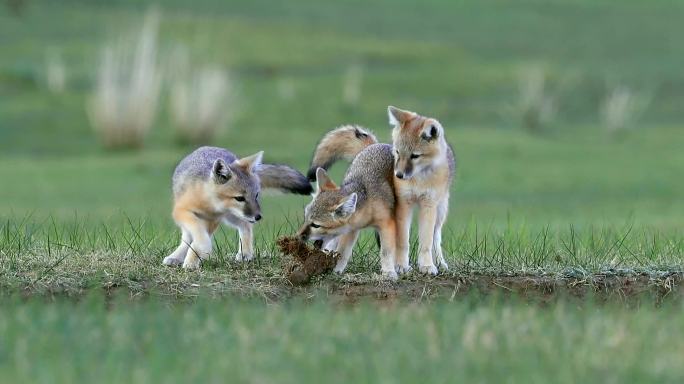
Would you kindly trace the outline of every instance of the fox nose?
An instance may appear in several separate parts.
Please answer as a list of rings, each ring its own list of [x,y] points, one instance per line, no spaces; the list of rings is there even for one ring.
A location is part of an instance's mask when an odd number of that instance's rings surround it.
[[[404,175],[404,173],[400,171],[397,171],[395,174],[397,178],[402,179],[403,179]]]
[[[260,214],[256,214],[258,215],[255,215],[255,221],[260,221],[262,217]]]

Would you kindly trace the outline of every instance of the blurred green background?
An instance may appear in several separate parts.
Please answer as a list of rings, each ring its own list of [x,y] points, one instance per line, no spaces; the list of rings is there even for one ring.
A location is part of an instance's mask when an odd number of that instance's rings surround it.
[[[684,44],[684,1],[501,0],[235,1],[6,0],[0,4],[0,377],[6,381],[91,382],[209,381],[276,382],[362,381],[493,382],[682,382],[682,321],[681,291],[684,214]],[[225,146],[242,157],[264,149],[266,161],[290,164],[304,172],[316,143],[326,131],[344,123],[364,124],[385,142],[391,138],[385,108],[390,104],[440,119],[459,161],[444,241],[452,271],[433,278],[411,273],[392,285],[377,281],[378,257],[370,236],[363,239],[345,276],[326,276],[307,289],[294,288],[284,280],[273,238],[293,230],[309,197],[283,195],[262,197],[264,221],[255,228],[260,257],[249,265],[231,261],[237,238],[232,228],[218,232],[214,257],[195,273],[162,266],[161,259],[177,245],[178,235],[171,219],[171,176],[175,164],[198,144]],[[510,300],[508,283],[527,298]],[[340,181],[346,165],[340,164],[332,174]],[[120,129],[143,133],[116,136]],[[581,299],[567,301],[563,294],[577,294]],[[360,306],[345,303],[366,298]],[[54,299],[63,295],[81,300]]]
[[[123,212],[131,217],[154,217],[170,225],[170,178],[174,165],[193,145],[177,145],[170,101],[172,53],[181,45],[195,65],[211,64],[229,74],[234,96],[223,105],[233,118],[218,125],[214,139],[206,141],[244,155],[265,149],[265,160],[289,163],[304,171],[317,140],[328,130],[343,123],[358,123],[372,129],[382,141],[390,140],[385,107],[390,104],[438,118],[447,129],[447,137],[457,152],[459,164],[448,223],[456,228],[474,222],[501,227],[512,220],[538,226],[634,223],[665,230],[679,229],[684,219],[683,181],[684,141],[681,123],[684,113],[684,48],[676,41],[684,32],[684,4],[679,2],[601,1],[352,1],[328,2],[299,0],[286,2],[164,1],[153,4],[139,1],[13,1],[0,11],[0,215],[69,218],[75,215],[104,221]],[[88,116],[88,101],[95,92],[103,47],[128,39],[135,39],[152,4],[160,14],[155,61],[162,78],[158,107],[142,149],[105,151]],[[283,212],[298,219],[307,197],[264,197],[266,223],[281,223]],[[63,85],[54,87],[50,69],[61,66]],[[340,179],[344,165],[335,172]]]

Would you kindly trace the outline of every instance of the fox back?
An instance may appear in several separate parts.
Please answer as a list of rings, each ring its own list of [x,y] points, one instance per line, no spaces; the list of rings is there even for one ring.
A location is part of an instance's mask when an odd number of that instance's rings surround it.
[[[321,167],[317,172],[317,190],[312,201],[305,209],[305,224],[299,234],[309,238],[326,240],[345,232],[348,225],[353,222],[373,222],[374,216],[380,214],[384,216],[391,215],[394,210],[395,198],[392,183],[393,162],[392,147],[388,144],[373,144],[361,151],[354,159],[348,170],[340,187],[333,182]],[[359,219],[359,215],[365,216]]]
[[[260,216],[260,206],[258,200],[260,189],[260,180],[258,175],[255,171],[261,164],[261,153],[240,160],[232,153],[226,149],[215,147],[200,147],[184,158],[175,169],[172,180],[174,196],[177,202],[182,201],[186,204],[195,206],[194,211],[201,215],[218,215],[228,212],[252,222],[255,217]]]

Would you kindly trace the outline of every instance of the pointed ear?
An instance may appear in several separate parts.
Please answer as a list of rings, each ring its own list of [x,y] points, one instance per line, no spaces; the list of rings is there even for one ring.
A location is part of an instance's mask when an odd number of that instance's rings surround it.
[[[415,117],[415,113],[408,111],[402,110],[393,106],[388,106],[388,110],[389,124],[393,126],[399,125],[402,123],[412,119]]]
[[[232,172],[223,159],[217,159],[214,163],[212,167],[212,172],[211,176],[214,181],[218,184],[224,184],[230,180],[232,176]]]
[[[421,138],[426,141],[431,141],[437,139],[442,133],[442,128],[440,123],[436,121],[432,121],[430,124],[426,125],[421,134]]]
[[[316,179],[317,189],[316,193],[323,191],[334,190],[338,188],[336,184],[330,179],[325,169],[319,167],[316,171]]]
[[[357,193],[352,193],[348,198],[335,208],[334,215],[341,218],[345,218],[348,217],[354,213],[356,209],[357,199]]]
[[[237,165],[249,172],[253,172],[260,167],[262,163],[263,151],[261,151],[253,155],[240,159],[236,161]]]

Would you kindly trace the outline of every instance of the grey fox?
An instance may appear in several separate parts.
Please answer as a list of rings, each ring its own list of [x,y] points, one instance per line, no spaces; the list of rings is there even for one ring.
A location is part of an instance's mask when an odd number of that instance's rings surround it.
[[[200,147],[182,160],[175,169],[172,180],[172,186],[174,198],[173,217],[182,232],[180,244],[174,252],[163,260],[164,265],[178,265],[182,263],[184,268],[193,269],[199,267],[201,259],[210,255],[212,248],[211,237],[221,222],[237,228],[240,238],[240,248],[235,257],[239,262],[253,259],[252,225],[261,219],[259,193],[261,188],[272,188],[299,194],[311,194],[312,188],[306,177],[289,166],[262,164],[262,152],[240,159],[226,149],[214,147]]]
[[[305,209],[305,217],[303,225],[297,234],[304,240],[312,240],[320,242],[328,242],[337,238],[336,250],[340,253],[340,258],[334,270],[339,273],[343,272],[351,256],[353,247],[362,228],[373,227],[379,232],[381,245],[381,271],[384,277],[396,280],[397,274],[395,268],[395,239],[396,235],[395,212],[395,201],[393,185],[393,164],[392,147],[387,144],[372,144],[361,151],[353,160],[345,175],[342,185],[338,187],[328,176],[325,170],[319,167],[316,172],[316,190],[312,201]]]

